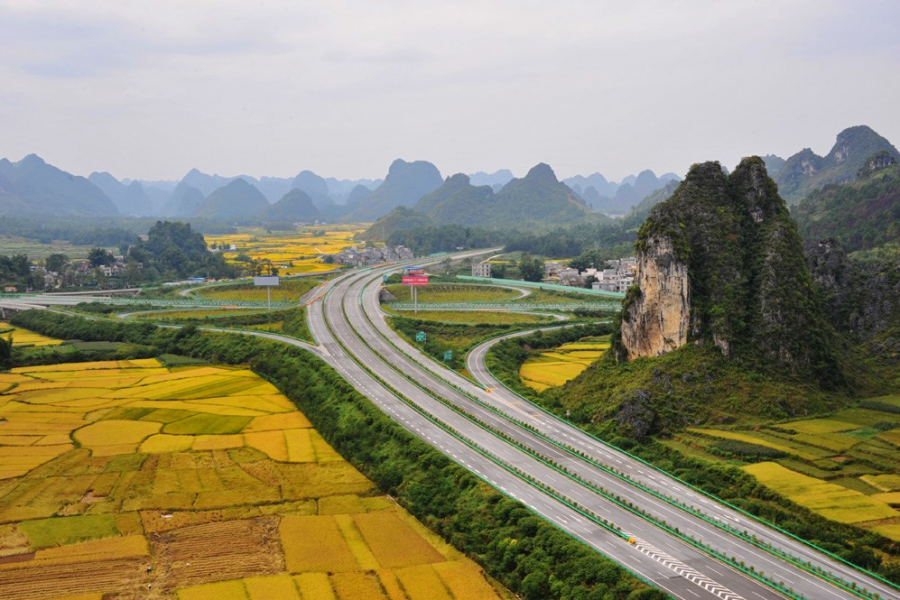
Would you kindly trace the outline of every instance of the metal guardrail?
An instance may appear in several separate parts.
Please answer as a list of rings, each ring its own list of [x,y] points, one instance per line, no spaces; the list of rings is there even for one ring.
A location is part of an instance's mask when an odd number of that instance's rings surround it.
[[[520,280],[499,279],[491,278],[457,275],[457,279],[474,282],[489,283],[496,285],[533,288],[542,289],[549,291],[553,291],[591,295],[620,300],[624,298],[626,294],[601,290],[597,290],[552,284],[541,282],[532,282]]]
[[[228,307],[251,308],[267,308],[267,302],[263,301],[201,299],[187,298],[139,298],[72,296],[51,296],[31,295],[31,296],[18,296],[15,301],[30,304],[71,306],[80,303],[100,303],[119,306],[147,306],[177,308],[221,308]],[[297,305],[296,303],[281,301],[272,301],[272,307],[284,308]]]
[[[519,302],[513,303],[475,302],[447,303],[418,303],[418,310],[490,310],[513,311],[519,312],[523,311],[546,310],[569,311],[580,309],[602,309],[617,310],[621,307],[618,302],[598,302],[541,303],[523,303]],[[414,309],[414,304],[405,302],[389,302],[384,305],[397,311],[410,311]]]

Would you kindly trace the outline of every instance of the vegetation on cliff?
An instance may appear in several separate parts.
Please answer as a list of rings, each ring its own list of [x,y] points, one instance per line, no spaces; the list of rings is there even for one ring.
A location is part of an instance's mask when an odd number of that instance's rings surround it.
[[[900,165],[893,164],[880,168],[864,170],[859,179],[844,185],[830,185],[812,193],[793,208],[792,213],[804,238],[811,241],[834,238],[849,252],[874,248],[893,242],[900,242]]]
[[[744,159],[731,176],[726,176],[717,161],[693,166],[685,180],[669,200],[656,206],[639,232],[636,246],[643,271],[637,282],[647,282],[662,265],[657,260],[660,247],[672,245],[675,260],[687,265],[689,297],[687,343],[717,346],[723,355],[740,361],[749,366],[814,380],[825,387],[834,387],[845,383],[837,349],[840,342],[823,315],[821,302],[804,256],[802,241],[774,182],[768,177],[763,160],[756,157]],[[648,290],[642,290],[642,297],[623,313],[622,344],[649,333],[641,329],[639,316]]]

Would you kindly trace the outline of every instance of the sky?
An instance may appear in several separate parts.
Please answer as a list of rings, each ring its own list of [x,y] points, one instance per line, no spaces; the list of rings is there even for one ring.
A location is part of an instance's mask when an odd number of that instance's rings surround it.
[[[15,161],[32,152],[76,175],[106,170],[121,179],[179,179],[192,168],[223,175],[292,176],[304,169],[339,178],[380,178],[395,158],[432,161],[444,175],[509,168],[519,177],[539,161],[551,165],[559,177],[600,172],[613,181],[645,169],[684,175],[691,163],[718,159],[731,168],[742,156],[773,153],[786,157],[807,146],[825,155],[839,130],[863,123],[900,145],[900,3],[890,0],[617,1],[595,0],[349,0],[151,0],[0,0],[0,156]]]

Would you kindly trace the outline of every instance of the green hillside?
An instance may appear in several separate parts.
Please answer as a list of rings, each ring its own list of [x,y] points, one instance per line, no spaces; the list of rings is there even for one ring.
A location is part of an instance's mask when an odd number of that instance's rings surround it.
[[[118,211],[115,205],[100,189],[85,178],[72,175],[44,162],[40,157],[31,154],[15,164],[5,159],[0,160],[0,214],[20,216],[27,215],[77,216],[116,216]]]
[[[818,156],[811,150],[807,148],[788,158],[775,175],[775,179],[782,197],[790,204],[796,203],[813,191],[831,183],[846,183],[854,180],[859,170],[864,164],[867,158],[881,151],[886,151],[896,158],[900,156],[896,148],[887,140],[868,127],[862,125],[848,128],[838,134],[835,145],[825,157]]]
[[[804,238],[811,241],[829,238],[834,238],[849,252],[872,249],[892,242],[900,242],[900,165],[895,164],[864,174],[859,180],[842,185],[831,185],[812,193],[793,208],[792,213]]]
[[[224,220],[256,217],[270,207],[269,203],[263,195],[253,186],[242,179],[235,179],[225,186],[213,191],[206,199],[195,216],[215,220]]]

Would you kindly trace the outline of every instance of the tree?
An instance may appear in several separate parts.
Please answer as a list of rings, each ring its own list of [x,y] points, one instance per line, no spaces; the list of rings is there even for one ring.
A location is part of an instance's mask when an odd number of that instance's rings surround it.
[[[103,248],[95,247],[90,250],[88,257],[89,264],[91,268],[95,268],[104,265],[108,266],[114,264],[115,260],[111,253]]]
[[[539,259],[532,259],[527,253],[523,253],[519,262],[519,269],[522,279],[526,281],[537,282],[542,280],[544,273],[544,267],[543,262]]]
[[[69,261],[69,257],[65,254],[61,253],[55,253],[48,256],[45,261],[45,267],[47,271],[61,273],[65,268]]]

